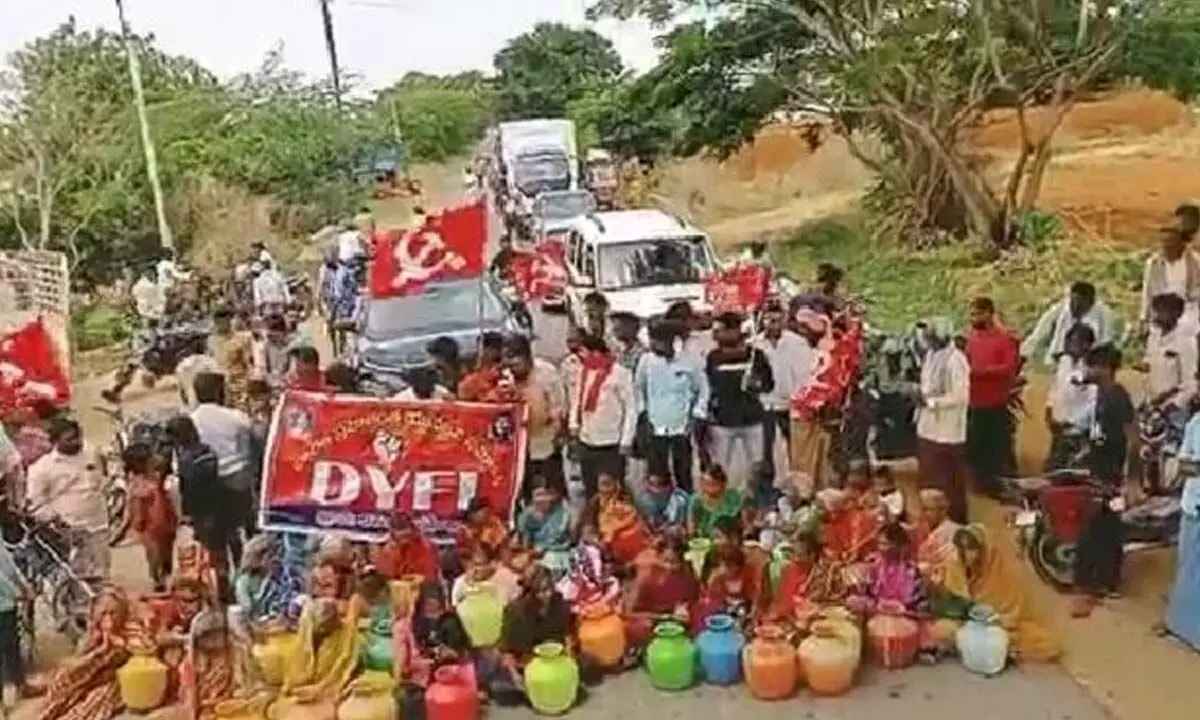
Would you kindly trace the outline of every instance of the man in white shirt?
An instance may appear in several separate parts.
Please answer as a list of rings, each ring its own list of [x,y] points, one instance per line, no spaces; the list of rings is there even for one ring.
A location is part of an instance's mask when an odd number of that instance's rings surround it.
[[[255,308],[260,314],[265,316],[283,312],[291,301],[286,279],[273,265],[264,265],[258,262],[252,271],[255,275],[252,287],[252,292]]]
[[[949,501],[949,519],[959,523],[967,523],[967,477],[966,446],[970,387],[970,369],[966,356],[953,341],[954,329],[946,318],[937,318],[927,323],[925,329],[927,345],[930,349],[923,360],[919,387],[920,399],[917,413],[918,471],[924,486],[941,490]]]
[[[251,420],[244,412],[225,406],[225,380],[223,375],[201,372],[194,381],[194,394],[197,405],[191,412],[191,418],[201,439],[216,455],[219,480],[228,491],[234,505],[230,510],[231,526],[242,526],[249,535],[255,532],[254,511],[254,493],[257,486],[258,468],[261,452]]]
[[[764,447],[764,468],[772,479],[776,477],[775,458],[776,436],[782,436],[786,457],[790,457],[790,401],[793,395],[806,384],[811,376],[816,361],[816,350],[806,339],[786,327],[786,309],[779,302],[771,302],[764,307],[761,318],[762,330],[753,344],[764,353],[770,365],[774,384],[772,391],[760,397],[766,414],[763,431]]]
[[[637,414],[632,373],[616,361],[602,338],[589,335],[582,340],[579,369],[575,375],[569,393],[568,427],[571,437],[578,442],[580,470],[586,496],[589,500],[596,495],[599,476],[606,473],[623,481],[636,430]]]
[[[1198,358],[1197,325],[1186,320],[1184,299],[1175,294],[1160,294],[1151,299],[1151,326],[1146,348],[1145,367],[1147,374],[1146,398],[1148,403],[1168,410],[1170,415],[1181,424],[1186,421],[1190,402],[1196,394]]]
[[[178,265],[176,259],[173,254],[168,254],[158,261],[156,268],[157,280],[164,290],[164,292],[169,292],[177,283],[186,281],[191,279],[191,273],[183,270]]]
[[[336,243],[338,260],[343,263],[352,263],[365,256],[365,247],[362,232],[349,222],[344,225],[343,229],[336,237]]]
[[[1182,319],[1187,324],[1200,325],[1200,259],[1190,245],[1200,227],[1200,209],[1193,205],[1182,205],[1175,212],[1173,225],[1162,228],[1161,249],[1147,260],[1142,285],[1141,311],[1139,316],[1143,330],[1147,332],[1152,321],[1151,302],[1156,296],[1164,294],[1176,294],[1185,301],[1185,309]]]
[[[1085,325],[1093,331],[1094,344],[1103,345],[1113,341],[1114,323],[1111,311],[1103,301],[1098,300],[1095,285],[1085,282],[1076,282],[1070,288],[1066,296],[1055,303],[1042,314],[1033,330],[1021,344],[1021,357],[1027,360],[1036,355],[1044,344],[1048,343],[1045,359],[1047,366],[1057,366],[1059,357],[1063,354],[1068,331],[1077,325]]]
[[[75,572],[85,577],[107,579],[111,560],[109,545],[109,521],[105,496],[106,475],[102,458],[96,450],[84,442],[81,427],[74,420],[62,419],[55,422],[50,431],[54,449],[33,463],[26,474],[28,504],[34,516],[42,520],[59,519],[69,528],[78,547],[72,564]]]
[[[1095,334],[1089,325],[1077,324],[1066,335],[1063,352],[1059,357],[1047,398],[1046,421],[1051,433],[1051,446],[1045,469],[1048,473],[1060,469],[1080,467],[1078,460],[1093,425],[1096,390],[1094,385],[1086,382],[1086,356],[1095,343]]]
[[[145,323],[149,321],[157,322],[162,320],[166,313],[167,299],[166,289],[157,280],[156,272],[152,269],[147,269],[131,288],[130,292],[139,318]]]

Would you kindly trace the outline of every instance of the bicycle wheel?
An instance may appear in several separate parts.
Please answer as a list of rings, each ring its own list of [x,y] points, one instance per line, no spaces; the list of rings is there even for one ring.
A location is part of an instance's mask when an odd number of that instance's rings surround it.
[[[76,577],[66,576],[56,585],[50,604],[51,614],[57,626],[74,646],[79,640],[86,634],[93,592],[87,582]]]

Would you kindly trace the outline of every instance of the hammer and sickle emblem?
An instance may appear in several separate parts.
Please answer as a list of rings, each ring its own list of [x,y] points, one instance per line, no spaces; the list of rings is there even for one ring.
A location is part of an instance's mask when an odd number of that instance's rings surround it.
[[[432,230],[407,232],[395,247],[394,254],[398,269],[392,285],[399,287],[414,283],[426,282],[445,270],[459,270],[465,265],[465,259],[450,250],[439,233]],[[418,237],[422,240],[413,252]]]

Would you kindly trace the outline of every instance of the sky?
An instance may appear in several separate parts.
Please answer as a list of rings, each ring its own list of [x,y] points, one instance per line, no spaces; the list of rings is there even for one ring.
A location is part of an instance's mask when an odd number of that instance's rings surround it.
[[[473,69],[490,70],[492,58],[507,40],[524,32],[540,21],[556,21],[582,27],[587,0],[331,0],[340,67],[359,76],[369,89],[381,88],[410,71],[444,74]],[[223,77],[256,69],[270,50],[282,46],[285,66],[316,76],[328,75],[329,65],[324,43],[318,0],[125,0],[126,16],[135,33],[152,33],[163,51],[190,56]],[[73,15],[82,27],[117,27],[114,0],[0,0],[0,54],[5,56]],[[645,23],[604,21],[591,26],[611,39],[629,67],[643,71],[654,65],[653,32]]]

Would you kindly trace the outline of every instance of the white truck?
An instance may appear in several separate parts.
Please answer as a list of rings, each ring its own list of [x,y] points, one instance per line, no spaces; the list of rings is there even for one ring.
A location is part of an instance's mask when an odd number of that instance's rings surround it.
[[[501,123],[498,128],[496,153],[501,163],[507,200],[506,217],[509,222],[521,227],[531,214],[534,200],[540,193],[576,190],[580,184],[580,166],[577,153],[575,126],[572,120],[561,119],[535,119]]]

